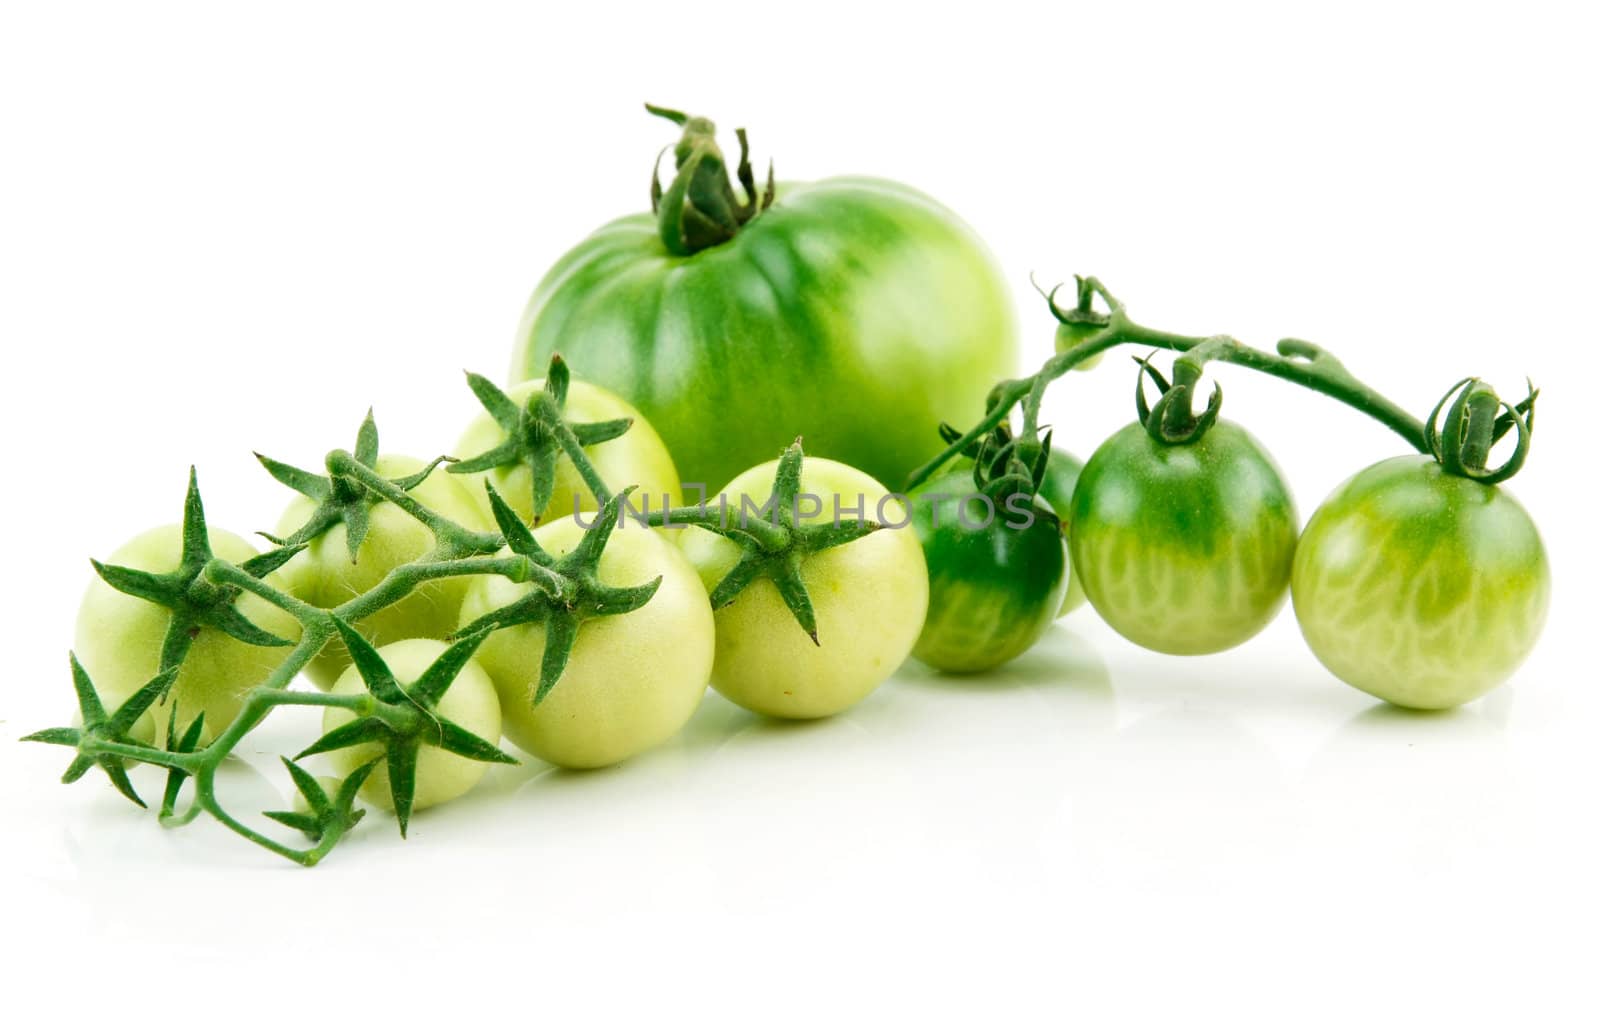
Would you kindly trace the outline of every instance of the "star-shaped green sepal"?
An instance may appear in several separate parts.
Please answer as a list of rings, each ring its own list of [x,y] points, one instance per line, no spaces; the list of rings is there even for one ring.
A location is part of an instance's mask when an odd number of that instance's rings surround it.
[[[134,789],[128,776],[125,757],[101,750],[100,745],[113,744],[139,747],[143,744],[127,736],[129,729],[155,702],[166,694],[176,676],[176,668],[166,669],[131,695],[115,712],[108,714],[88,674],[74,655],[68,654],[74,687],[83,724],[82,728],[62,727],[47,729],[29,735],[20,740],[73,747],[78,753],[62,776],[62,783],[71,783],[81,779],[92,767],[99,766],[119,792],[141,808],[148,807]]]
[[[516,764],[518,760],[437,713],[438,703],[489,631],[460,638],[442,653],[408,689],[400,685],[376,649],[352,627],[335,615],[333,620],[374,703],[373,711],[331,730],[297,755],[296,759],[362,744],[377,744],[384,750],[393,806],[402,836],[406,834],[415,796],[417,764],[421,746],[430,745],[477,761]]]
[[[317,475],[257,453],[256,458],[276,480],[316,503],[312,516],[296,531],[282,538],[263,533],[264,537],[276,544],[286,546],[304,545],[341,522],[345,525],[347,549],[350,557],[355,559],[368,531],[372,506],[385,500],[368,487],[350,478],[331,474]],[[379,435],[370,409],[359,429],[353,454],[357,461],[368,468],[376,468],[379,454]],[[410,491],[425,481],[436,467],[451,458],[440,456],[415,474],[392,480],[401,490]]]
[[[567,423],[564,414],[570,382],[570,371],[560,355],[554,355],[543,388],[532,395],[525,404],[519,404],[486,377],[467,372],[468,385],[485,410],[504,432],[504,441],[477,456],[451,464],[447,470],[459,473],[475,473],[522,464],[529,468],[532,484],[533,519],[536,526],[548,507],[554,492],[557,460],[563,453],[615,439],[627,432],[633,424],[633,418],[621,418],[592,423]]]
[[[882,524],[865,520],[823,520],[803,524],[798,517],[803,461],[801,442],[798,438],[781,456],[772,488],[773,520],[742,515],[732,523],[726,515],[689,520],[693,524],[729,538],[742,547],[741,558],[710,593],[712,608],[726,607],[749,585],[764,575],[773,582],[787,607],[814,643],[820,643],[815,610],[802,576],[803,563],[813,555],[849,543],[883,528]]]
[[[366,814],[365,810],[354,808],[358,791],[382,760],[375,759],[359,767],[343,780],[331,797],[315,777],[294,761],[286,757],[281,758],[306,805],[306,811],[265,811],[265,816],[281,824],[302,832],[316,844],[320,844],[331,835],[340,836],[356,825]]]
[[[534,703],[540,703],[557,683],[566,665],[582,623],[592,618],[624,614],[644,606],[652,599],[663,579],[659,576],[647,583],[632,587],[611,587],[600,582],[597,572],[602,554],[618,521],[621,504],[634,489],[630,488],[606,501],[574,550],[557,560],[542,548],[527,525],[505,501],[490,482],[484,482],[496,521],[510,550],[555,576],[553,580],[542,582],[518,601],[477,618],[454,635],[459,638],[480,638],[500,628],[532,623],[544,623],[546,638]]]
[[[173,676],[202,628],[213,628],[245,643],[258,646],[287,646],[290,642],[260,628],[243,615],[236,606],[240,588],[219,585],[203,578],[201,573],[213,556],[195,470],[191,468],[182,524],[182,546],[179,566],[171,572],[158,574],[90,560],[100,577],[116,590],[154,603],[172,612],[161,649],[158,672]],[[279,568],[304,546],[292,545],[253,557],[240,567],[254,577],[261,578]]]
[[[1042,485],[1049,460],[1053,433],[1047,429],[1042,436],[1013,438],[1009,422],[1001,421],[985,438],[963,449],[961,454],[973,460],[973,479],[978,489],[992,501],[1003,502],[1019,492],[1033,498]],[[940,424],[940,435],[949,444],[954,444],[962,438],[962,432],[947,424]],[[1036,500],[1035,507],[1039,513],[1060,522],[1054,513],[1046,510]]]

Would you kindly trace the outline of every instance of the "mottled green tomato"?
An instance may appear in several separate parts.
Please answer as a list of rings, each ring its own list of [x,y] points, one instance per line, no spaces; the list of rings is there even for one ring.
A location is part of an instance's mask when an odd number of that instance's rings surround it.
[[[1156,441],[1138,424],[1131,424],[1109,438],[1093,453],[1080,475],[1068,515],[1070,552],[1074,573],[1096,611],[1121,635],[1146,648],[1169,654],[1207,654],[1237,646],[1265,627],[1284,603],[1297,537],[1297,513],[1286,485],[1265,449],[1240,427],[1221,420],[1195,442],[1175,446]]]
[[[493,681],[502,704],[506,736],[526,752],[567,768],[592,768],[615,764],[664,742],[678,732],[698,707],[710,679],[715,635],[711,607],[694,569],[668,539],[624,517],[623,525],[612,533],[599,562],[598,579],[608,586],[631,587],[663,579],[650,602],[632,612],[589,619],[581,625],[564,673],[542,701],[535,703],[546,636],[542,623],[509,626],[492,633],[475,655]],[[526,596],[529,586],[488,575],[474,578],[462,602],[461,626]],[[539,528],[537,538],[544,549],[559,560],[574,549],[586,531],[570,515]]]
[[[1104,327],[1096,324],[1078,323],[1059,323],[1055,335],[1055,350],[1057,354],[1062,354],[1103,333]],[[1087,371],[1096,367],[1104,359],[1104,352],[1099,352],[1073,366],[1077,371]]]
[[[1295,611],[1306,640],[1325,667],[1351,685],[1394,704],[1421,709],[1449,708],[1479,698],[1510,676],[1531,651],[1543,627],[1550,594],[1550,575],[1545,550],[1536,527],[1524,508],[1505,490],[1446,473],[1431,457],[1411,456],[1382,461],[1356,474],[1330,495],[1309,520],[1294,559],[1292,586]]]
[[[435,707],[440,716],[491,744],[499,743],[502,723],[499,703],[488,675],[476,661],[468,659]],[[415,811],[456,799],[477,784],[488,770],[488,764],[424,744],[417,755]],[[378,653],[402,688],[409,688],[448,647],[447,643],[426,639],[410,639],[379,646]],[[348,776],[357,768],[384,754],[381,747],[374,742],[332,751],[328,756],[341,776]],[[378,763],[361,787],[361,796],[373,804],[393,808],[386,764]],[[331,691],[340,694],[366,693],[365,685],[358,670],[352,664],[336,680]],[[340,708],[327,708],[324,712],[324,733],[355,719],[353,712]],[[336,787],[329,791],[330,797],[337,795]]]
[[[283,584],[295,597],[321,608],[335,608],[375,587],[395,567],[417,560],[436,546],[434,535],[425,525],[391,502],[381,502],[371,507],[368,531],[353,561],[348,551],[346,529],[340,522],[317,537],[279,571]],[[353,624],[375,646],[415,638],[441,639],[454,632],[467,577],[430,581],[396,604]],[[417,501],[468,529],[485,530],[489,523],[477,506],[465,476],[450,475],[440,467],[410,493]],[[308,665],[305,672],[318,687],[326,689],[351,662],[342,642],[335,638]],[[305,496],[297,496],[284,512],[275,532],[282,538],[299,529],[310,517],[316,505]],[[375,469],[383,477],[396,478],[418,473],[424,462],[400,455],[381,455]]]
[[[911,187],[871,178],[839,178],[780,187],[777,202],[725,242],[683,257],[669,254],[649,213],[622,218],[602,228],[565,255],[540,282],[523,316],[512,366],[512,381],[542,376],[553,353],[560,353],[579,376],[615,392],[644,412],[669,445],[683,480],[715,489],[746,468],[772,458],[803,434],[808,455],[837,459],[866,471],[891,488],[942,447],[937,425],[975,422],[992,384],[1014,372],[1017,343],[1011,297],[990,254],[971,229],[947,209]]]
[[[798,719],[819,718],[839,713],[861,701],[896,671],[910,653],[927,612],[928,572],[901,498],[891,498],[884,486],[860,470],[837,461],[807,455],[801,472],[800,495],[819,512],[809,523],[833,522],[860,509],[865,518],[890,525],[853,541],[815,553],[801,563],[801,575],[815,610],[818,639],[814,644],[786,606],[775,584],[764,575],[747,586],[730,604],[716,611],[716,650],[712,686],[734,703],[767,716]],[[695,528],[680,531],[679,542],[709,593],[739,560],[739,547],[721,535]],[[735,511],[747,496],[757,507],[768,500],[777,469],[775,460],[740,474],[721,492]]]
[[[92,681],[108,714],[157,674],[162,646],[172,613],[160,605],[120,592],[96,577],[85,592],[77,618],[73,650]],[[262,683],[285,658],[291,648],[251,646],[212,628],[200,628],[181,666],[178,678],[165,703],[157,703],[136,722],[131,735],[146,742],[165,732],[171,707],[177,706],[180,731],[201,711],[205,716],[204,741],[209,741],[239,714],[245,694]],[[104,559],[107,564],[164,574],[178,568],[182,553],[182,527],[174,524],[145,531]],[[301,629],[286,613],[251,594],[241,592],[236,605],[241,614],[261,628],[293,643]],[[211,527],[208,539],[214,556],[239,565],[259,553],[242,537]],[[277,574],[267,577],[267,583],[282,586]]]
[[[1067,583],[1066,550],[1053,509],[1043,497],[1009,496],[1000,502],[981,496],[969,468],[961,468],[936,477],[911,492],[913,523],[927,562],[930,589],[927,618],[912,654],[931,667],[954,672],[986,671],[1026,652],[1059,614]]]
[[[1083,464],[1077,457],[1063,450],[1051,448],[1050,459],[1038,491],[1039,496],[1060,514],[1064,514],[1071,502]],[[1072,572],[1068,564],[1067,588],[1057,617],[1064,616],[1087,601],[1080,582]],[[1067,528],[1064,522],[1061,526],[1061,532],[1064,542],[1068,536]]]
[[[632,426],[622,436],[585,447],[592,465],[613,491],[639,486],[629,500],[639,511],[663,509],[663,496],[670,495],[673,507],[686,505],[673,460],[660,436],[638,409],[608,391],[583,381],[570,380],[564,411],[569,424],[599,423],[621,418],[632,418]],[[484,516],[492,515],[482,481],[488,476],[502,496],[525,521],[532,521],[532,475],[526,464],[519,464],[465,476]],[[565,454],[557,459],[554,491],[541,523],[573,514],[575,501],[581,513],[597,510],[597,502]],[[486,411],[469,424],[459,442],[454,456],[465,461],[494,447],[505,437],[499,425]],[[542,379],[517,384],[505,392],[520,405],[545,387]]]

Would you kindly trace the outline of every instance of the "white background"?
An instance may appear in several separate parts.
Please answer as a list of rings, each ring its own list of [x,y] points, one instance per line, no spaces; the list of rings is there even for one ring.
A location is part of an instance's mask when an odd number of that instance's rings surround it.
[[[561,11],[284,4],[7,4],[0,18],[0,286],[6,481],[5,677],[0,697],[0,996],[71,995],[173,1008],[220,1000],[288,1007],[397,990],[420,1005],[458,987],[522,1007],[860,1005],[1147,1007],[1592,1007],[1597,872],[1592,446],[1597,212],[1593,11],[1576,4],[966,5],[950,16],[923,5],[560,5]],[[960,211],[991,243],[1015,288],[1031,362],[1044,354],[1053,327],[1025,280],[1097,272],[1145,323],[1266,343],[1286,333],[1330,344],[1355,371],[1419,413],[1468,372],[1516,393],[1527,374],[1544,386],[1533,459],[1511,488],[1539,520],[1554,564],[1555,602],[1541,646],[1510,686],[1463,710],[1425,718],[1385,709],[1318,669],[1287,612],[1256,642],[1210,659],[1161,658],[1121,642],[1086,609],[1010,669],[967,680],[911,667],[847,716],[793,727],[757,721],[713,696],[674,744],[625,767],[580,776],[531,765],[497,773],[467,801],[417,818],[409,843],[375,817],[321,868],[303,872],[206,824],[164,833],[92,776],[70,789],[55,785],[65,752],[5,742],[71,717],[66,652],[89,557],[179,513],[186,466],[197,463],[213,523],[244,533],[273,523],[285,498],[247,451],[313,464],[375,406],[387,448],[428,456],[448,449],[474,409],[459,370],[502,374],[521,304],[546,266],[595,226],[646,205],[650,162],[675,133],[640,110],[646,98],[749,127],[755,153],[789,179],[873,173],[914,183]],[[1337,481],[1403,446],[1376,423],[1262,377],[1222,371],[1230,414],[1269,443],[1308,514]],[[1057,385],[1049,416],[1081,455],[1130,417],[1132,368],[1120,360]],[[240,796],[282,804],[274,762],[309,730],[286,719],[250,739]]]

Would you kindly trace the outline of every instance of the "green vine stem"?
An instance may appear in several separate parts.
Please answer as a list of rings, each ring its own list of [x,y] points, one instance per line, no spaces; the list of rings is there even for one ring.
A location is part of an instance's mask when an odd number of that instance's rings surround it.
[[[651,186],[652,211],[657,215],[659,236],[669,253],[684,257],[725,242],[772,204],[775,196],[775,183],[770,162],[765,188],[758,194],[748,155],[748,142],[744,129],[735,131],[741,149],[736,174],[745,195],[743,203],[736,197],[725,158],[716,141],[716,127],[711,120],[648,104],[646,110],[683,128],[674,152],[675,176],[665,191],[660,187],[659,162]]]
[[[1181,353],[1173,366],[1173,387],[1183,387],[1190,399],[1207,362],[1226,362],[1280,378],[1334,398],[1381,422],[1420,453],[1432,453],[1424,423],[1372,388],[1354,378],[1336,358],[1318,346],[1296,339],[1279,340],[1276,354],[1257,349],[1228,336],[1188,336],[1150,328],[1130,320],[1122,303],[1114,298],[1096,278],[1080,280],[1080,291],[1099,295],[1111,310],[1101,332],[1048,359],[1035,375],[1001,382],[990,395],[987,415],[909,477],[908,487],[915,487],[1001,424],[1018,404],[1023,406],[1024,435],[1036,432],[1045,389],[1080,363],[1121,345],[1137,345]],[[1178,417],[1192,417],[1192,403],[1184,401]]]

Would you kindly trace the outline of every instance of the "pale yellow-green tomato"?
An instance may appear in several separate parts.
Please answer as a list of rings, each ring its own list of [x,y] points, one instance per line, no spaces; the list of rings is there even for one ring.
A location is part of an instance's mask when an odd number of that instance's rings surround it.
[[[693,568],[672,543],[655,531],[626,520],[611,536],[597,569],[600,582],[613,587],[641,586],[659,575],[663,581],[648,604],[631,612],[589,619],[580,626],[565,673],[542,701],[534,704],[546,636],[542,622],[504,628],[491,634],[475,655],[490,675],[500,696],[507,737],[525,751],[562,767],[589,768],[613,765],[668,740],[688,721],[704,696],[711,670],[715,635],[710,602]],[[476,576],[464,596],[461,625],[518,600],[531,589],[498,576]],[[549,523],[537,533],[541,545],[558,560],[574,550],[585,532],[572,516]]]
[[[368,532],[353,562],[349,554],[345,524],[338,523],[320,535],[279,570],[284,587],[297,598],[322,608],[334,608],[372,589],[394,568],[419,559],[437,545],[432,531],[392,502],[380,502],[371,508]],[[403,600],[353,624],[375,646],[411,638],[443,638],[454,632],[467,577],[424,582]],[[480,511],[464,480],[439,468],[409,494],[419,502],[463,527],[475,530],[490,529],[489,521]],[[336,636],[307,664],[306,673],[319,688],[326,689],[351,662],[341,640]],[[286,510],[277,527],[276,534],[284,538],[300,528],[316,510],[314,502],[298,495]],[[419,473],[425,462],[401,455],[380,455],[375,470],[388,479]]]
[[[671,507],[686,506],[676,469],[665,443],[637,408],[603,388],[577,380],[570,381],[564,412],[569,424],[596,423],[631,417],[633,425],[620,437],[584,447],[592,465],[614,493],[637,485],[627,501],[639,512],[663,509],[669,495]],[[505,500],[524,521],[533,522],[532,481],[530,469],[523,463],[462,476],[471,480],[473,492],[486,516],[491,515],[483,480],[488,477]],[[597,510],[596,500],[564,453],[558,457],[552,498],[539,522],[544,523],[573,514],[576,503],[581,513]],[[498,445],[506,436],[499,425],[486,411],[471,422],[461,437],[454,455],[465,461]],[[506,391],[510,398],[523,406],[545,386],[544,379],[521,382]]]
[[[159,605],[118,591],[96,576],[86,591],[79,610],[73,650],[92,681],[107,713],[113,713],[126,699],[156,675],[172,612]],[[179,675],[165,703],[156,703],[129,732],[138,740],[163,742],[171,708],[176,705],[180,735],[198,713],[205,713],[203,741],[209,742],[239,714],[245,694],[263,682],[286,657],[291,647],[265,647],[246,644],[212,628],[200,628],[179,670]],[[160,574],[177,569],[182,557],[182,530],[178,524],[145,531],[102,560],[108,564]],[[293,643],[301,635],[298,623],[280,609],[251,594],[241,592],[235,607],[257,626]],[[259,552],[241,537],[213,527],[208,534],[214,556],[238,565]],[[275,574],[266,582],[280,584]]]
[[[757,713],[786,718],[816,718],[836,714],[860,702],[900,667],[917,641],[928,608],[929,584],[924,554],[902,503],[866,473],[830,459],[807,457],[801,471],[801,494],[819,497],[821,514],[810,522],[828,522],[861,506],[866,518],[893,525],[846,544],[817,553],[802,563],[801,572],[815,610],[819,643],[811,642],[768,577],[759,577],[716,614],[716,656],[711,685],[726,698]],[[738,545],[715,533],[694,528],[679,532],[679,543],[710,592],[739,560]],[[769,498],[778,465],[775,460],[740,474],[723,490],[735,512],[746,495],[758,507]]]
[[[468,659],[435,708],[439,715],[493,745],[499,743],[502,723],[498,698],[487,674],[475,660]],[[458,798],[476,785],[487,771],[489,764],[452,753],[431,745],[422,745],[418,756],[413,810],[419,810]],[[447,643],[426,639],[409,639],[378,647],[378,653],[402,687],[409,688],[448,647]],[[327,753],[342,778],[384,753],[377,743],[367,743]],[[380,763],[363,783],[359,796],[391,811],[393,806],[386,763]],[[365,685],[358,670],[352,664],[336,680],[331,691],[340,694],[366,693]],[[357,718],[351,711],[329,707],[324,714],[324,733]],[[338,789],[324,785],[331,799]]]

